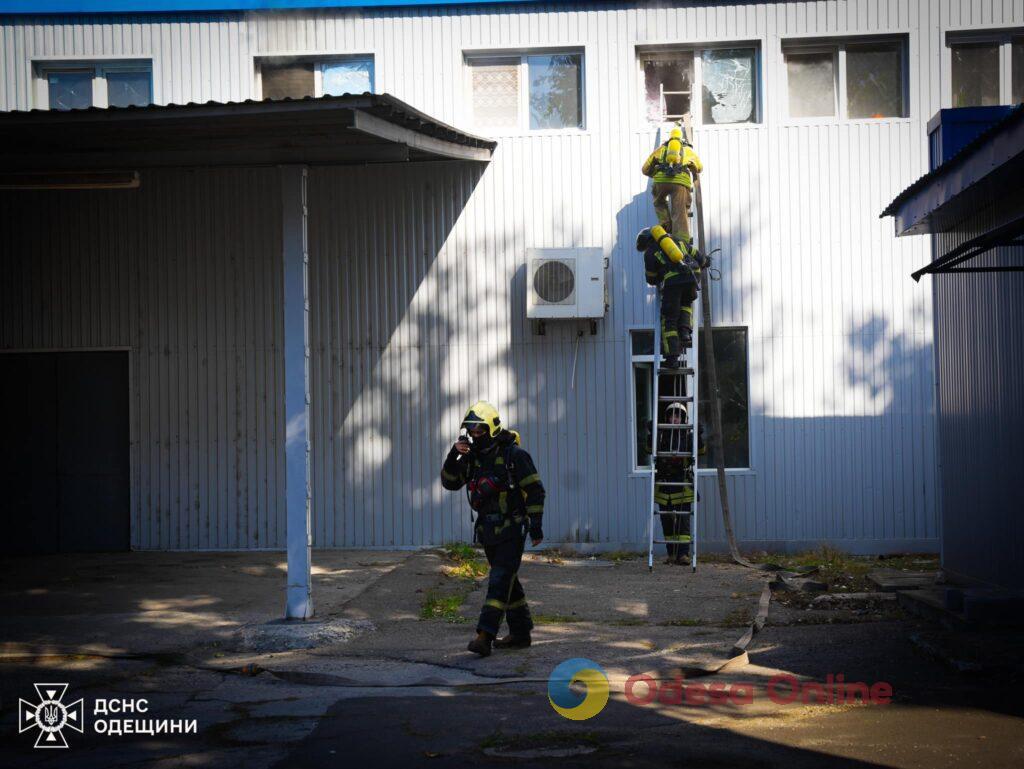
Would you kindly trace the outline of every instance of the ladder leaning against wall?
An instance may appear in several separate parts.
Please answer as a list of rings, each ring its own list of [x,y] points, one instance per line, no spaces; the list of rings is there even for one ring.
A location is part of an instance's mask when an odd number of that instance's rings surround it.
[[[696,486],[699,445],[699,331],[701,324],[701,302],[695,301],[693,306],[691,346],[681,350],[680,368],[664,368],[662,364],[660,291],[655,287],[655,318],[654,327],[652,416],[651,423],[651,483],[648,522],[648,568],[653,571],[654,547],[660,544],[687,548],[690,558],[691,571],[695,572],[697,561],[697,516],[698,502]],[[656,489],[659,485],[666,492],[692,489],[694,500],[688,505],[689,510],[661,511],[656,500]],[[681,481],[657,481],[658,457],[689,458],[689,467]],[[655,531],[660,528],[660,515],[666,515],[689,520],[689,534],[655,537]],[[687,418],[684,423],[676,425],[660,421],[668,404],[678,401],[685,406]],[[692,143],[689,114],[681,116],[687,141]],[[665,114],[664,92],[661,99],[664,122],[674,122],[676,116]],[[698,210],[695,215],[701,216],[702,212]]]

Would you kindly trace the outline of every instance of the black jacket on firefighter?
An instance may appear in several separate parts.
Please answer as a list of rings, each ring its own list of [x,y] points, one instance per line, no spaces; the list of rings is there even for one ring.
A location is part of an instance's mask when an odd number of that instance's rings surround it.
[[[661,292],[661,322],[662,354],[673,359],[679,357],[681,344],[688,347],[693,325],[692,314],[692,303],[697,298],[701,267],[706,263],[697,249],[689,241],[675,241],[660,225],[641,231],[637,238],[637,249],[643,251],[646,282],[650,285],[659,287]]]
[[[527,532],[536,541],[543,539],[542,522],[545,492],[532,458],[520,447],[518,433],[501,428],[497,410],[487,402],[481,401],[471,407],[463,423],[463,428],[485,425],[488,431],[472,441],[469,452],[463,454],[453,445],[443,464],[441,478],[443,488],[450,490],[466,489],[470,506],[475,512],[474,539],[482,544],[490,567],[486,597],[477,626],[477,632],[493,639],[498,633],[503,620],[507,620],[511,636],[518,638],[528,638],[533,625],[523,586],[518,578]],[[470,644],[470,651],[484,653],[474,647],[475,641]],[[489,654],[489,641],[485,645]]]
[[[541,538],[545,491],[530,454],[518,446],[518,435],[513,431],[501,430],[487,450],[460,454],[453,446],[444,462],[441,474],[442,485],[445,489],[456,490],[466,487],[470,505],[476,514],[474,529],[475,540],[485,545],[524,536],[527,529],[537,539]]]

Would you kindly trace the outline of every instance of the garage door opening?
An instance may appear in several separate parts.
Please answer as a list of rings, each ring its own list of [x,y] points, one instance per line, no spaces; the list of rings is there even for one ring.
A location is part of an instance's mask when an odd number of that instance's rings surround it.
[[[4,427],[0,439],[0,508],[8,533],[0,547],[4,554],[119,551],[130,549],[129,428],[128,352],[102,352],[32,353],[0,353],[0,422]]]

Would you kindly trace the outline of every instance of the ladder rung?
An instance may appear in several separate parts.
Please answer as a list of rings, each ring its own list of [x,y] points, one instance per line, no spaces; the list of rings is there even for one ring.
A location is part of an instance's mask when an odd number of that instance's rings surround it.
[[[659,402],[692,402],[693,400],[692,396],[683,396],[659,396]]]
[[[658,368],[658,375],[674,375],[678,376],[685,375],[689,376],[694,374],[694,370],[691,368]]]
[[[670,457],[674,456],[685,457],[692,457],[693,455],[692,451],[688,452],[678,451],[680,452],[670,451],[660,451],[654,453],[653,456],[658,457]]]
[[[685,424],[659,423],[656,427],[660,430],[664,429],[673,430],[693,430],[693,424]]]
[[[653,539],[654,544],[673,544],[677,545],[686,544],[692,544],[692,539],[688,535],[683,538],[670,540],[662,539]]]
[[[661,486],[678,487],[692,487],[694,484],[691,482],[665,481],[656,481],[657,485]]]
[[[690,516],[694,514],[689,511],[660,511],[655,513],[655,516],[665,515],[686,516]]]

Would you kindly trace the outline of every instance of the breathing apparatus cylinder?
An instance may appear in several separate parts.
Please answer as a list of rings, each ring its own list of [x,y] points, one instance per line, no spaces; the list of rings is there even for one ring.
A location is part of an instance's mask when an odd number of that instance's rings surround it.
[[[670,137],[667,144],[667,150],[665,158],[667,164],[673,173],[681,173],[682,169],[682,156],[683,152],[682,133],[681,129],[678,125],[671,128]]]
[[[672,262],[681,263],[684,259],[684,254],[673,239],[661,225],[656,225],[651,228],[651,234],[655,239],[661,249],[669,258]]]

